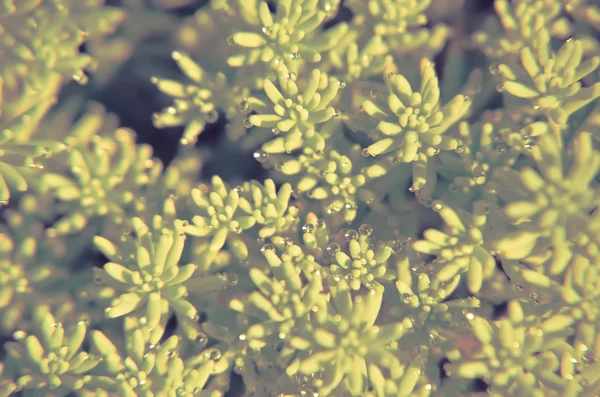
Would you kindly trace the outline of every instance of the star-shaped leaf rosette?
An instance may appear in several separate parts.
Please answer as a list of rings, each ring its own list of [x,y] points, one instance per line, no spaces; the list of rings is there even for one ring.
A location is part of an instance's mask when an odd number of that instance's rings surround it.
[[[142,313],[139,317],[145,319],[146,324],[157,332],[164,328],[170,308],[179,315],[180,321],[197,321],[199,317],[198,311],[187,299],[188,293],[185,282],[192,277],[197,268],[195,264],[179,265],[186,240],[184,221],[177,220],[171,228],[160,227],[156,230],[151,229],[139,218],[133,218],[132,223],[136,238],[130,238],[123,245],[124,250],[103,237],[97,236],[94,240],[96,246],[110,261],[101,268],[95,268],[94,272],[99,282],[111,287],[120,293],[105,310],[105,316],[110,319],[120,317],[142,309]]]
[[[593,149],[591,132],[581,131],[573,140],[571,145],[572,156],[565,155],[566,149],[561,149],[557,142],[551,136],[541,136],[533,156],[537,167],[524,167],[519,170],[509,169],[496,171],[495,178],[499,185],[498,194],[506,203],[504,210],[505,215],[514,228],[497,241],[494,249],[498,250],[503,258],[521,260],[532,265],[545,267],[549,275],[560,275],[569,267],[574,254],[578,254],[589,259],[593,263],[598,263],[600,252],[598,237],[599,232],[598,189],[594,181],[600,169],[600,153]]]
[[[92,68],[92,56],[79,51],[81,46],[91,34],[105,34],[112,33],[124,18],[124,11],[111,7],[105,7],[102,2],[87,2],[84,7],[80,7],[80,2],[64,1],[20,1],[6,0],[0,10],[0,23],[4,38],[0,46],[4,59],[0,68],[0,74],[12,80],[18,79],[16,86],[38,89],[43,89],[45,85],[52,82],[56,77],[72,79],[82,84],[88,81],[83,70]],[[101,25],[103,29],[97,29]]]
[[[81,231],[88,226],[96,227],[95,232],[101,234],[108,233],[111,225],[120,225],[126,222],[127,217],[136,215],[145,208],[145,189],[156,182],[162,170],[162,163],[152,158],[152,148],[148,145],[136,145],[134,131],[124,128],[116,129],[112,136],[94,136],[87,146],[77,146],[70,149],[68,161],[71,178],[57,173],[47,173],[42,180],[42,189],[47,189],[61,201],[57,211],[64,214],[53,226],[52,231],[61,235],[72,234]]]
[[[437,256],[437,264],[442,266],[436,273],[435,277],[437,282],[448,282],[458,275],[466,274],[466,280],[469,291],[473,293],[478,293],[482,287],[483,281],[492,277],[496,270],[495,258],[484,247],[484,235],[487,218],[484,208],[485,203],[480,202],[475,204],[473,215],[461,210],[456,210],[446,205],[439,200],[435,200],[432,204],[432,209],[439,213],[447,227],[442,230],[434,229],[428,229],[423,232],[424,239],[416,241],[412,244],[414,250],[420,253]]]
[[[94,378],[88,373],[100,363],[102,359],[82,350],[82,345],[87,332],[88,323],[83,320],[78,322],[70,332],[70,336],[65,335],[65,329],[44,306],[40,306],[34,315],[34,329],[29,333],[20,330],[13,333],[13,341],[7,342],[4,346],[8,356],[8,360],[16,371],[15,382],[19,388],[38,391],[46,394],[57,393],[65,394],[75,391],[92,390],[86,386]]]
[[[494,7],[498,16],[490,16],[485,22],[484,29],[477,31],[472,37],[472,42],[487,56],[498,61],[504,61],[508,58],[518,56],[520,50],[533,41],[539,29],[548,29],[555,36],[564,37],[570,33],[569,21],[560,17],[562,6],[558,0],[541,1],[537,0],[512,1],[506,0],[498,0],[494,2]]]
[[[256,17],[251,19],[252,31],[238,32],[228,39],[230,44],[234,44],[246,49],[243,53],[229,57],[228,64],[234,68],[261,62],[269,63],[276,68],[283,63],[294,70],[293,63],[299,59],[312,63],[321,61],[321,53],[334,47],[337,43],[348,30],[347,24],[340,23],[322,33],[319,29],[327,17],[328,12],[318,8],[319,0],[282,0],[277,2],[274,16],[270,11],[267,2],[263,0],[254,0],[249,2],[257,5]]]
[[[428,9],[432,4],[432,0],[350,0],[345,5],[351,9],[354,16],[352,25],[365,37],[383,38],[384,48],[396,56],[400,56],[418,51],[423,55],[434,56],[443,47],[449,32],[448,27],[440,23],[434,24],[430,27],[425,26],[428,22]]]
[[[318,378],[314,379],[311,386],[321,395],[328,396],[349,394],[354,395],[363,395],[368,390],[374,390],[374,395],[383,396],[386,388],[386,374],[391,374],[398,391],[408,395],[416,389],[421,389],[417,385],[421,376],[424,361],[420,356],[402,363],[395,354],[389,350],[389,345],[399,340],[410,331],[411,326],[410,322],[397,322],[376,326],[375,321],[379,314],[382,302],[383,288],[377,286],[364,296],[360,295],[354,297],[348,284],[341,280],[331,291],[331,300],[327,305],[316,310],[311,316],[311,322],[295,329],[290,338],[290,344],[297,352],[296,357],[291,360],[286,371],[290,375],[301,374],[305,375],[320,374]]]
[[[292,229],[293,226],[297,224],[298,218],[298,208],[289,205],[292,193],[292,187],[289,183],[285,183],[277,190],[275,183],[272,179],[266,179],[263,185],[257,181],[252,181],[244,184],[244,187],[238,187],[237,190],[240,196],[239,208],[248,214],[253,216],[260,228],[258,231],[258,238],[265,239],[271,237],[276,234],[284,233]]]
[[[327,247],[327,251],[335,260],[330,262],[328,284],[335,284],[344,279],[353,291],[357,291],[364,287],[368,289],[379,287],[383,284],[387,284],[396,276],[388,267],[388,260],[395,251],[386,243],[378,242],[370,237],[374,229],[369,224],[362,224],[358,232],[353,229],[348,229],[344,236],[348,242],[347,249],[342,250],[338,243],[332,243]]]
[[[251,348],[259,348],[282,341],[287,345],[290,343],[289,336],[293,329],[306,320],[311,310],[316,310],[324,304],[322,300],[323,280],[320,272],[314,272],[310,281],[306,281],[299,274],[294,257],[290,253],[298,249],[289,250],[278,256],[276,247],[272,244],[265,244],[261,250],[270,267],[268,273],[258,268],[250,268],[249,277],[259,290],[250,293],[244,300],[236,298],[230,301],[229,307],[238,312],[243,313],[255,319],[245,334]]]
[[[517,68],[506,64],[499,64],[498,71],[504,81],[499,87],[514,96],[530,100],[535,109],[545,113],[552,122],[563,125],[567,123],[569,116],[589,103],[600,97],[600,82],[584,88],[579,81],[595,71],[600,63],[600,55],[583,60],[583,42],[576,40],[569,40],[563,44],[556,54],[551,51],[550,34],[547,29],[541,29],[537,34],[533,45],[524,47],[520,52],[521,65]]]
[[[23,192],[28,190],[31,183],[27,177],[34,176],[39,171],[44,169],[43,160],[66,149],[66,145],[58,141],[22,139],[31,128],[31,124],[40,118],[44,105],[36,106],[23,114],[16,117],[8,117],[3,114],[3,100],[2,96],[3,82],[0,75],[0,206],[8,204],[11,196],[11,192]]]
[[[449,151],[440,153],[436,170],[438,174],[448,181],[448,191],[439,196],[442,201],[461,207],[466,206],[477,200],[484,199],[496,202],[496,196],[494,185],[490,183],[495,169],[511,166],[516,162],[520,151],[500,140],[499,133],[491,122],[480,123],[470,126],[468,122],[461,122],[458,127],[459,144],[453,153]],[[525,130],[537,130],[531,126]]]
[[[389,321],[409,321],[413,326],[413,332],[402,339],[396,347],[400,352],[405,351],[419,345],[432,347],[431,354],[439,347],[447,357],[460,357],[460,353],[452,338],[455,332],[464,332],[465,328],[462,319],[465,312],[475,312],[480,306],[480,300],[473,297],[447,300],[459,286],[461,278],[459,274],[447,281],[442,282],[432,273],[427,272],[435,266],[430,263],[425,265],[405,255],[397,264],[398,275],[389,305]],[[436,360],[432,355],[431,359]]]
[[[225,245],[226,241],[233,245],[237,244],[242,246],[247,254],[247,249],[242,240],[235,236],[255,225],[256,219],[251,215],[240,214],[240,192],[237,188],[229,189],[220,177],[213,176],[210,188],[204,185],[198,188],[194,188],[191,193],[192,199],[195,205],[194,212],[200,214],[193,216],[191,224],[186,225],[185,232],[191,236],[211,238],[209,248],[211,252],[217,253]]]
[[[419,92],[414,92],[408,80],[402,74],[391,74],[386,81],[389,94],[386,102],[382,99],[365,100],[360,108],[373,119],[369,122],[362,116],[354,116],[359,130],[369,125],[373,125],[375,130],[384,136],[363,150],[363,155],[369,156],[391,155],[396,162],[414,163],[414,190],[421,190],[425,184],[424,170],[431,166],[429,159],[444,150],[455,150],[459,141],[454,137],[445,134],[451,126],[468,114],[472,97],[461,94],[457,95],[445,105],[440,104],[440,91],[433,63],[424,59],[421,63],[421,83]],[[351,118],[350,123],[356,122]]]
[[[334,216],[338,214],[347,222],[352,222],[357,216],[359,201],[369,203],[374,200],[375,194],[366,185],[370,179],[369,169],[357,169],[356,165],[361,165],[365,163],[364,159],[360,156],[360,145],[354,145],[346,151],[347,155],[337,150],[326,151],[322,156],[314,156],[309,149],[297,156],[282,156],[282,161],[276,163],[275,168],[287,176],[295,176],[294,183],[298,192],[305,194],[311,199],[320,202],[325,213],[329,216]]]
[[[365,1],[357,0],[350,0],[347,5],[368,26],[374,31],[367,34],[374,33],[381,36],[400,36],[407,33],[408,30],[425,25],[427,22],[427,18],[424,12],[431,5],[431,0],[369,0]]]
[[[356,44],[360,34],[356,31],[352,30],[342,38],[340,43],[333,48],[328,54],[326,61],[329,64],[336,70],[336,74],[342,76],[344,82],[348,83],[365,80],[371,77],[379,76],[383,73],[384,69],[393,63],[393,57],[388,54],[388,49],[383,41],[382,37],[377,35],[372,37],[363,45]]]
[[[236,104],[241,102],[248,94],[248,89],[240,86],[234,85],[227,81],[225,74],[220,72],[216,76],[212,76],[188,55],[178,51],[174,51],[171,56],[189,81],[188,85],[175,80],[152,77],[152,81],[162,93],[174,98],[173,105],[154,115],[153,122],[157,128],[182,125],[186,125],[180,143],[187,145],[195,143],[199,134],[203,131],[207,123],[215,123],[219,116],[218,110],[223,111],[229,120],[240,116]]]
[[[581,375],[574,376],[572,349],[564,339],[563,335],[555,336],[544,331],[544,327],[540,325],[535,317],[524,316],[521,306],[515,301],[511,301],[508,306],[508,316],[493,322],[469,312],[465,315],[471,326],[475,336],[481,345],[480,349],[470,357],[466,357],[453,361],[445,369],[453,376],[470,379],[482,378],[489,386],[488,392],[490,396],[499,397],[508,395],[541,397],[549,395],[556,396],[568,395],[572,396],[581,395],[582,385],[591,383],[587,379],[597,380],[597,375],[591,375],[591,371],[586,371]]]
[[[262,145],[262,150],[267,153],[277,153],[290,152],[305,146],[316,152],[323,152],[325,145],[325,138],[319,132],[319,126],[334,117],[336,111],[332,105],[340,87],[338,80],[329,77],[318,69],[313,69],[306,80],[296,82],[297,75],[284,67],[280,67],[277,72],[279,88],[269,79],[264,79],[264,90],[271,104],[256,98],[251,99],[251,108],[257,112],[248,118],[249,125],[271,128],[273,133],[280,136]]]
[[[569,275],[562,280],[556,281],[534,268],[528,268],[518,261],[514,260],[502,260],[502,267],[513,282],[517,283],[519,289],[526,289],[529,293],[529,302],[522,303],[524,312],[541,317],[541,329],[549,335],[564,337],[573,337],[571,344],[573,348],[571,353],[576,360],[578,372],[589,364],[597,362],[600,357],[600,340],[597,336],[600,322],[600,294],[598,290],[600,280],[596,266],[584,257],[576,256],[573,260],[573,268]]]
[[[142,395],[161,395],[175,392],[177,395],[198,394],[205,386],[215,366],[215,360],[208,358],[194,365],[188,365],[187,360],[179,356],[181,349],[181,340],[176,334],[166,338],[159,344],[151,342],[146,328],[140,326],[139,322],[132,318],[127,318],[124,323],[124,331],[127,342],[124,349],[119,349],[102,331],[94,330],[91,334],[92,349],[104,359],[99,368],[108,376],[100,382],[91,381],[98,391],[102,390],[106,393],[116,393],[120,396],[131,397]]]

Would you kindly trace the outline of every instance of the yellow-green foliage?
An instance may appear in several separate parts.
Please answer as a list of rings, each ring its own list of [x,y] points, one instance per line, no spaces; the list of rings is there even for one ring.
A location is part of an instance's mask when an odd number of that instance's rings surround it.
[[[248,396],[420,397],[477,395],[539,397],[589,397],[600,394],[600,41],[600,7],[591,0],[495,0],[493,9],[482,11],[476,0],[211,0],[185,19],[179,7],[195,5],[193,0],[123,0],[110,7],[101,0],[0,0],[0,340],[0,396]],[[149,120],[156,128],[179,127],[176,157],[167,163],[163,148],[146,144],[146,131],[131,129],[90,99],[115,77],[139,78],[166,105]],[[223,140],[211,146],[195,145],[204,132],[220,126]],[[134,103],[121,102],[125,119],[141,119]],[[218,164],[216,174],[201,182],[200,173],[209,164]],[[261,180],[244,180],[252,165],[262,169]]]

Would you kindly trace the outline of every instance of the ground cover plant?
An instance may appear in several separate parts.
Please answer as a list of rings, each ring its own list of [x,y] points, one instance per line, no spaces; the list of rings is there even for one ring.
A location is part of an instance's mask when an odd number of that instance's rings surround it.
[[[261,397],[374,396],[597,396],[600,392],[600,118],[600,2],[593,0],[146,0],[1,0],[0,5],[0,383],[0,396],[252,396]]]

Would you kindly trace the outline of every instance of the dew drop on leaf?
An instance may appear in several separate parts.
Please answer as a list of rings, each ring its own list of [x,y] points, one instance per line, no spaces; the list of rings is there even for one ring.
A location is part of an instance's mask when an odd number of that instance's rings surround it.
[[[344,235],[344,238],[349,241],[356,240],[358,240],[359,235],[357,231],[353,229],[349,229]]]
[[[443,203],[442,202],[438,200],[434,200],[431,204],[433,210],[437,212],[441,211],[444,207]]]
[[[303,233],[308,234],[313,233],[315,229],[315,225],[311,223],[306,223],[302,228]]]
[[[253,155],[254,159],[258,161],[259,163],[263,163],[267,161],[269,159],[270,155],[262,150],[257,150]]]
[[[327,251],[331,256],[335,255],[339,252],[341,248],[339,244],[337,243],[332,243],[327,246]]]
[[[359,233],[362,235],[366,236],[370,236],[373,232],[373,228],[368,224],[364,224],[359,227]]]
[[[261,252],[263,255],[267,253],[269,251],[275,252],[276,251],[276,247],[272,244],[270,243],[266,243],[268,244],[264,244],[261,248]]]

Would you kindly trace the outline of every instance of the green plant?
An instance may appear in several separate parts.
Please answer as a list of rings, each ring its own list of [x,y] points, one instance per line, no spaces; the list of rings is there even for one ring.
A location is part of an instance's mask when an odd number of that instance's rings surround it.
[[[0,296],[0,396],[341,396],[597,396],[600,392],[600,154],[599,7],[592,1],[494,0],[492,9],[481,10],[475,0],[213,0],[196,7],[191,0],[124,0],[110,7],[100,0],[0,1]],[[164,131],[158,144],[148,144],[151,134],[130,128],[142,101],[116,102],[137,86],[151,89],[163,109],[147,119],[157,128],[178,129],[182,136]],[[120,120],[91,98],[119,109]],[[212,130],[219,130],[220,142],[205,144]],[[163,148],[173,143],[177,150],[171,161]],[[123,83],[107,100],[104,89]]]

